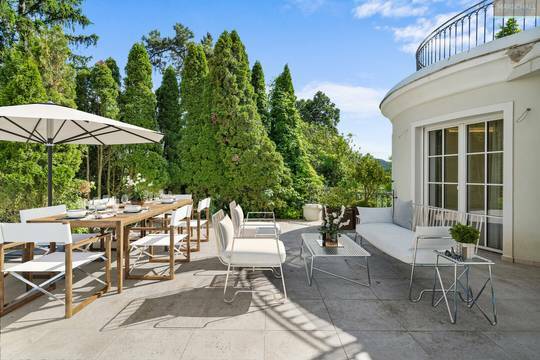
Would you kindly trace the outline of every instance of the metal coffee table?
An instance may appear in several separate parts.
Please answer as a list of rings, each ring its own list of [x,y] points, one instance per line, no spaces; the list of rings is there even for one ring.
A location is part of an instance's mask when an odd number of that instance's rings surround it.
[[[445,252],[435,250],[437,257],[437,262],[435,268],[432,301],[432,306],[436,307],[443,299],[446,306],[451,323],[455,324],[457,320],[458,304],[458,298],[462,301],[470,308],[476,306],[492,326],[497,324],[497,315],[495,299],[495,295],[492,278],[492,268],[494,262],[481,256],[475,255],[470,259],[464,260],[457,260],[445,254]],[[487,267],[487,276],[476,296],[469,284],[469,274],[472,268],[482,266]],[[488,285],[489,285],[491,308],[491,316],[479,305],[478,300]],[[453,283],[445,288],[440,269],[443,267],[453,266]],[[442,295],[439,299],[435,300],[435,292],[437,283],[439,284]],[[452,309],[449,300],[449,293],[452,293]],[[462,294],[461,291],[465,292],[465,298]],[[441,258],[445,264],[441,265]]]
[[[311,287],[313,276],[313,269],[341,279],[363,286],[369,287],[371,283],[368,258],[372,255],[346,235],[340,233],[338,241],[344,246],[332,248],[322,247],[320,244],[322,238],[319,233],[301,233],[302,240],[300,256],[304,261],[305,268],[308,280],[308,283]],[[366,269],[368,278],[368,283],[364,283],[333,273],[327,271],[314,266],[315,259],[321,257],[336,258],[359,257],[363,257],[365,260],[365,265],[359,265]]]

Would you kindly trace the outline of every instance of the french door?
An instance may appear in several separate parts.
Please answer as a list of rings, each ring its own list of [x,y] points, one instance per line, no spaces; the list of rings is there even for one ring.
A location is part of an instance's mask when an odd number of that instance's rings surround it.
[[[490,120],[462,122],[444,126],[425,128],[425,140],[424,183],[424,202],[433,206],[475,214],[484,215],[484,225],[479,245],[484,248],[502,253],[503,227],[503,119],[490,119]]]

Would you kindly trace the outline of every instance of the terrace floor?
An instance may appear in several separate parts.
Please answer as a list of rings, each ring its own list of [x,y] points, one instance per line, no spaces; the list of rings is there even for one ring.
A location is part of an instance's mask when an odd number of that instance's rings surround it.
[[[476,311],[460,306],[457,325],[450,324],[444,307],[431,308],[429,295],[422,302],[414,304],[407,300],[409,267],[381,253],[369,245],[364,246],[373,254],[371,260],[372,288],[364,288],[317,272],[313,286],[308,286],[299,253],[301,232],[316,231],[314,224],[289,221],[281,223],[288,256],[284,271],[290,301],[282,304],[273,300],[272,296],[243,294],[231,305],[223,303],[222,292],[225,270],[215,256],[216,250],[213,241],[203,244],[202,251],[193,255],[192,263],[177,266],[175,281],[127,281],[127,289],[120,296],[113,291],[90,305],[70,319],[63,319],[63,304],[43,297],[1,318],[0,359],[115,359],[247,359],[538,359],[540,354],[540,268],[497,262],[494,273],[499,319],[498,325],[492,326]],[[364,281],[365,273],[354,260],[331,260],[321,267]],[[268,273],[253,273],[239,283],[250,282],[254,287],[281,290],[281,284]],[[421,269],[419,285],[431,287],[433,276],[433,269]],[[85,280],[79,280],[75,287],[79,293],[90,289]],[[473,272],[473,283],[477,285],[483,272]],[[6,291],[23,290],[17,285],[10,282]]]

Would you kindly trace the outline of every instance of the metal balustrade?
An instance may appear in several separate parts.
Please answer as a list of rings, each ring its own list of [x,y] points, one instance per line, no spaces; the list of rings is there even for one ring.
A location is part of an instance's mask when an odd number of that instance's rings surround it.
[[[533,28],[539,25],[540,0],[486,0],[478,3],[451,18],[439,26],[422,41],[416,52],[416,65],[418,70],[461,53],[466,52],[477,46],[487,43],[495,39],[497,33],[511,18],[515,19],[521,31]]]

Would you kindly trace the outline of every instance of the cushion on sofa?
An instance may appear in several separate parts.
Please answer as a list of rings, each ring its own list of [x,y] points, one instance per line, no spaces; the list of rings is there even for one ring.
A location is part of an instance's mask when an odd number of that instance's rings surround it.
[[[413,224],[413,208],[412,201],[403,201],[397,198],[394,203],[393,219],[393,223],[406,229],[412,230]]]
[[[381,223],[393,223],[392,214],[392,207],[379,208],[357,207],[358,212],[360,221],[360,224]]]

